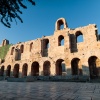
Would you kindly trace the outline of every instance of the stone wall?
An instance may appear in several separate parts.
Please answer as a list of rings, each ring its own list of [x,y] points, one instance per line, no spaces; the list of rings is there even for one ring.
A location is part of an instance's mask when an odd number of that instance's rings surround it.
[[[53,75],[67,75],[65,76],[73,75],[77,75],[90,76],[91,78],[100,76],[100,53],[100,41],[98,41],[98,39],[97,26],[94,24],[90,24],[86,26],[73,29],[68,28],[68,26],[65,19],[63,18],[61,18],[57,20],[55,24],[55,30],[53,35],[51,36],[44,36],[35,40],[28,41],[24,42],[20,42],[10,47],[10,48],[5,58],[5,62],[0,65],[2,70],[2,66],[4,66],[4,75],[14,76],[15,78],[14,73],[19,75],[18,76],[18,77],[42,75],[48,76]],[[83,42],[77,42],[77,38],[81,35],[83,36]],[[62,46],[61,42],[63,39],[64,43]],[[8,70],[11,73],[8,75],[7,73]],[[10,65],[11,69],[8,68],[8,65]],[[61,30],[61,25],[63,25],[63,27]],[[26,65],[23,67],[24,64],[28,64]],[[18,66],[15,65],[18,64]],[[61,67],[64,66],[63,68]]]

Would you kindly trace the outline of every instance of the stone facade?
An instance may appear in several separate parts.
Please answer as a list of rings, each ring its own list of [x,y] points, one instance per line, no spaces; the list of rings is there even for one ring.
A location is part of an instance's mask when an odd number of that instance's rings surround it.
[[[62,75],[67,76],[73,75],[90,76],[90,78],[92,78],[100,76],[100,42],[98,38],[98,34],[96,25],[94,24],[90,24],[87,26],[77,28],[73,29],[68,28],[68,26],[65,19],[64,18],[60,18],[56,21],[55,26],[55,30],[53,35],[51,36],[43,36],[42,38],[38,38],[38,39],[25,42],[20,42],[16,44],[11,46],[5,58],[5,62],[0,65],[2,75],[18,77],[33,76],[37,76],[41,75],[48,76]],[[78,42],[77,39],[80,35],[83,36],[83,42]],[[60,43],[64,40],[64,44]],[[61,30],[61,26],[63,25],[63,27]],[[4,41],[2,44],[4,45]]]

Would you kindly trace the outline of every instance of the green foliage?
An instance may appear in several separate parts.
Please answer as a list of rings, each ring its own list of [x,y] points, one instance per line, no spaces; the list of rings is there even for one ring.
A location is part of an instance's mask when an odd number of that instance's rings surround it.
[[[10,28],[11,26],[11,22],[13,22],[13,18],[17,23],[16,19],[18,19],[22,22],[20,23],[23,23],[23,21],[21,17],[20,18],[19,14],[22,14],[21,8],[26,9],[27,9],[27,6],[25,4],[25,0],[0,0],[0,19],[1,23],[5,25],[6,27]],[[33,5],[35,5],[35,2],[32,0],[27,0],[27,2],[29,2]]]
[[[4,59],[11,45],[11,44],[8,45],[0,47],[0,59]]]

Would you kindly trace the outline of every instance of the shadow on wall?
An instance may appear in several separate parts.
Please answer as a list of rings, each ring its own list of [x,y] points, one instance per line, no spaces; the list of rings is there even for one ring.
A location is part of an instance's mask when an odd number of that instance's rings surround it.
[[[70,34],[70,41],[71,45],[70,43],[71,47],[71,52],[73,53],[74,52],[78,52],[77,43],[83,42],[84,41],[83,38],[83,33],[80,31],[78,31],[74,34]]]
[[[8,72],[7,73],[7,69],[6,71],[5,69],[3,73],[0,69],[0,77],[4,77],[5,78],[10,77],[19,78],[17,77],[22,76],[22,73],[21,72],[17,73],[12,72],[14,71]]]
[[[100,41],[100,34],[98,34],[98,41]]]
[[[48,57],[48,53],[49,43],[49,39],[47,39],[43,37],[43,39],[41,41],[41,53],[42,57]]]
[[[71,52],[73,53],[74,52],[78,52],[76,40],[76,36],[74,34],[70,34],[70,41],[71,45],[70,43],[71,47]]]
[[[82,65],[82,69],[80,70],[79,68],[77,69],[78,68],[75,69],[71,68],[73,69],[69,68],[67,70],[67,75],[72,75],[74,76],[75,75],[90,76],[90,79],[95,79],[100,77],[100,66],[91,65],[89,66]],[[75,73],[77,73],[73,75],[73,71]],[[80,74],[80,71],[81,71],[82,74]]]
[[[55,76],[66,76],[66,77],[71,75],[72,76],[90,76],[90,79],[95,79],[100,77],[100,66],[96,66],[96,65],[92,63],[92,65],[90,62],[89,66],[82,65],[82,66],[81,70],[77,65],[76,67],[74,66],[76,68],[70,67],[72,68],[66,68],[68,69],[63,71],[62,69],[62,74],[55,74]],[[24,70],[21,72],[20,73],[18,68],[17,70],[18,67],[15,67],[15,70],[11,71],[10,70],[10,65],[7,70],[4,70],[4,67],[1,67],[0,72],[0,76],[3,77],[3,76],[6,77],[12,77],[17,78],[21,77],[34,76],[39,76],[40,73],[40,76],[53,76],[50,74],[50,70],[46,69],[44,71],[38,72],[38,75],[31,75],[31,71],[29,76],[28,74],[27,76],[27,71],[24,71]]]
[[[20,49],[16,48],[15,51],[15,61],[21,60],[21,54]]]
[[[94,62],[90,63],[89,62],[89,66],[82,65],[83,75],[89,75],[90,77],[90,79],[95,79],[100,77],[100,66],[98,66],[95,64],[94,63]]]
[[[83,73],[83,69],[79,69],[78,67],[78,69],[74,69],[73,67],[73,69],[69,68],[67,68],[67,73],[66,71],[67,75],[71,75],[74,76],[78,75],[82,76],[83,75],[88,76],[88,73],[84,74]]]

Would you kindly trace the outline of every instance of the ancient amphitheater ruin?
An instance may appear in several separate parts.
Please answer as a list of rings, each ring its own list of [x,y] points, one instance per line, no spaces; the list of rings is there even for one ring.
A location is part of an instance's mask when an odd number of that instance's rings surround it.
[[[64,18],[60,18],[56,21],[55,26],[55,30],[52,36],[44,36],[35,40],[28,41],[24,42],[20,42],[11,46],[10,47],[3,61],[1,59],[0,68],[0,76],[5,76],[18,78],[22,77],[31,76],[76,76],[87,76],[91,78],[96,78],[100,76],[100,42],[98,36],[97,26],[94,24],[90,24],[86,26],[73,29],[70,29],[67,24],[65,19]],[[5,40],[3,40],[2,45],[2,47],[9,44],[9,41]],[[83,41],[82,42],[78,42],[77,39],[80,35],[83,37]],[[63,28],[60,27],[63,25]],[[64,41],[64,44],[61,42]]]

